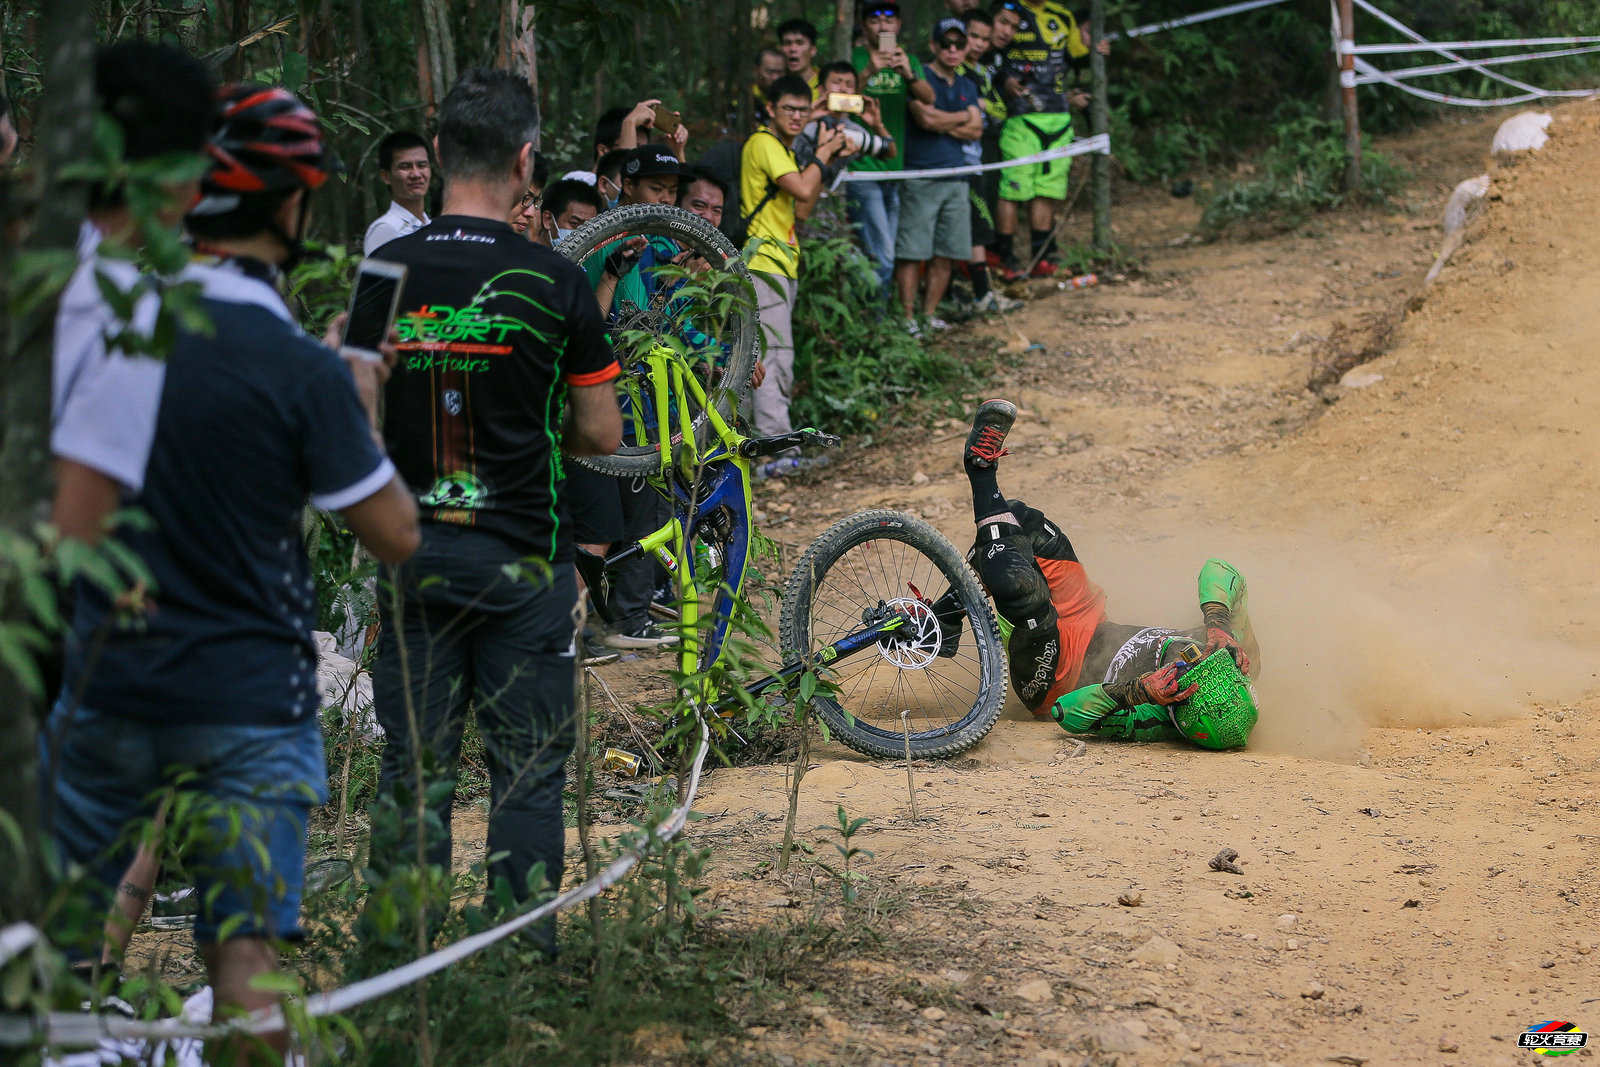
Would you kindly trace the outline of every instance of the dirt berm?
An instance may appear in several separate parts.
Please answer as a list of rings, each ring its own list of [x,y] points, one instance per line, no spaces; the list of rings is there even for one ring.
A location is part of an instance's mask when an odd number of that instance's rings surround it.
[[[1262,648],[1262,722],[1248,751],[1219,754],[1174,745],[1075,744],[1012,704],[990,738],[960,760],[915,768],[923,819],[909,822],[905,769],[822,748],[804,782],[799,826],[832,823],[836,804],[867,818],[864,900],[886,913],[884,947],[864,946],[751,1030],[744,1055],[786,1063],[1515,1064],[1533,1061],[1516,1036],[1543,1019],[1600,1029],[1597,671],[1600,660],[1600,430],[1591,413],[1600,391],[1600,220],[1590,199],[1600,164],[1600,104],[1558,108],[1547,148],[1494,173],[1488,209],[1424,300],[1393,332],[1388,353],[1361,370],[1382,378],[1327,405],[1304,388],[1314,358],[1338,330],[1405,305],[1431,261],[1444,194],[1484,167],[1493,121],[1443,126],[1389,146],[1418,170],[1413,213],[1344,214],[1307,233],[1248,244],[1194,244],[1194,206],[1150,196],[1119,207],[1119,241],[1141,248],[1147,270],[1132,282],[1036,302],[1016,325],[1046,348],[1005,386],[1024,408],[1001,484],[1064,523],[1117,620],[1188,625],[1197,620],[1193,575],[1207,555],[1225,555],[1247,574]],[[972,533],[958,453],[963,428],[954,422],[917,443],[845,464],[809,485],[764,488],[760,502],[779,538],[800,546],[833,515],[869,505],[915,509],[964,546]],[[696,835],[719,850],[712,896],[728,922],[762,921],[815,874],[745,877],[779,836],[784,769],[721,769],[708,782]],[[1222,847],[1240,852],[1243,876],[1208,869]]]

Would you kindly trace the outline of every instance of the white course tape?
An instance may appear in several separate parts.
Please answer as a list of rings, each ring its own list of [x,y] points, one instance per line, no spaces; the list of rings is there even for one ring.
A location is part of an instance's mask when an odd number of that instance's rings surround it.
[[[1108,134],[1100,134],[1064,147],[1051,149],[1016,159],[991,163],[929,170],[883,171],[847,171],[842,174],[839,182],[886,181],[963,177],[987,171],[1021,166],[1092,153],[1110,154],[1110,139]]]
[[[1359,55],[1386,54],[1400,54],[1421,51],[1454,50],[1467,50],[1489,48],[1558,45],[1574,45],[1600,43],[1600,36],[1506,39],[1470,41],[1357,44],[1346,41],[1345,53]]]
[[[1480,60],[1460,59],[1450,63],[1417,66],[1381,71],[1381,78],[1366,74],[1357,78],[1357,84],[1367,84],[1375,81],[1402,80],[1451,73],[1466,69],[1480,71],[1485,67],[1541,59],[1592,53],[1600,51],[1600,44],[1590,46],[1486,58]]]
[[[1490,100],[1460,97],[1426,90],[1396,80],[1387,83],[1422,99],[1463,106],[1494,107],[1518,104],[1548,97],[1587,97],[1595,94],[1590,90],[1546,90],[1485,67],[1468,67],[1489,78],[1523,91],[1526,95]],[[1354,0],[1354,4],[1396,32],[1449,60],[1460,61],[1463,57],[1444,46],[1429,42],[1424,36],[1385,13],[1368,0]],[[1378,75],[1384,73],[1357,55],[1356,68],[1364,74]]]
[[[313,995],[305,1000],[305,1013],[313,1018],[340,1013],[427,977],[553,914],[589,900],[618,882],[644,857],[644,844],[624,853],[593,878],[533,910],[392,970],[332,991]],[[282,1009],[275,1007],[229,1025],[194,1025],[178,1019],[144,1022],[113,1016],[94,1016],[68,1012],[52,1012],[43,1018],[0,1014],[0,1047],[18,1047],[39,1041],[58,1048],[91,1048],[104,1039],[167,1040],[183,1037],[213,1038],[236,1032],[264,1033],[285,1027]],[[685,802],[652,831],[656,839],[667,842],[683,830],[696,797],[704,762],[710,748],[707,722],[701,714],[698,751],[692,765]],[[0,932],[0,964],[38,939],[38,932],[25,924],[16,924]]]
[[[1244,0],[1244,2],[1236,3],[1175,19],[1149,24],[1125,31],[1107,34],[1105,39],[1112,40],[1127,38],[1133,38],[1244,12],[1284,2],[1281,0]]]
[[[1521,95],[1491,99],[1462,97],[1420,88],[1401,80],[1392,78],[1360,57],[1355,57],[1356,69],[1368,79],[1368,83],[1383,83],[1422,99],[1437,103],[1470,107],[1506,107],[1536,101],[1556,96],[1567,97],[1588,97],[1600,94],[1600,90],[1576,90],[1548,91],[1535,88]]]

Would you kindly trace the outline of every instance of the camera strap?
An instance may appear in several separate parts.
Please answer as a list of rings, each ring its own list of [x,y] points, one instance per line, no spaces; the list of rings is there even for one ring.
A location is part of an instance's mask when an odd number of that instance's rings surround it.
[[[743,214],[741,220],[741,229],[747,232],[752,221],[781,191],[777,184],[769,179],[764,196],[748,214]],[[757,137],[764,133],[771,137],[782,146],[782,142],[769,130],[763,127],[750,136]],[[793,150],[785,147],[785,151],[793,157]]]

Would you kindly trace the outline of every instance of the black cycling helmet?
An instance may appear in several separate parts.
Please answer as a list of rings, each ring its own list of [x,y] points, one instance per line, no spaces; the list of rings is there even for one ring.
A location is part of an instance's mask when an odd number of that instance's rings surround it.
[[[241,83],[223,88],[219,94],[219,122],[207,148],[213,162],[201,182],[201,198],[189,214],[201,216],[230,214],[238,209],[244,197],[260,194],[288,194],[298,189],[314,190],[344,168],[326,141],[320,122],[314,112],[286,89]]]

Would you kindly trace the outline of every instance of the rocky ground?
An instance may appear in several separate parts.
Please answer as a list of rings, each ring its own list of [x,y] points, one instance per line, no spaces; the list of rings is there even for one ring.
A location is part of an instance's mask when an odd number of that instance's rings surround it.
[[[1024,409],[1001,484],[1063,522],[1118,620],[1192,623],[1194,571],[1208,554],[1225,554],[1249,575],[1263,661],[1261,725],[1249,750],[1224,755],[1169,745],[1076,744],[1012,703],[990,737],[958,760],[914,767],[921,818],[910,821],[905,766],[871,763],[839,747],[815,748],[800,800],[800,827],[832,823],[837,804],[867,819],[863,923],[882,933],[818,967],[781,1007],[754,1016],[733,1058],[778,1063],[1519,1064],[1516,1034],[1541,1019],[1600,1024],[1594,808],[1600,772],[1596,663],[1600,512],[1592,485],[1600,438],[1587,409],[1600,387],[1594,356],[1599,226],[1582,195],[1600,157],[1600,106],[1559,107],[1547,149],[1494,170],[1488,209],[1432,288],[1421,286],[1442,237],[1437,220],[1452,185],[1485,170],[1494,121],[1476,116],[1386,145],[1417,172],[1408,210],[1338,213],[1292,235],[1248,243],[1195,242],[1196,205],[1150,192],[1118,205],[1118,236],[1143,262],[1126,280],[1034,301],[1012,323],[1036,348],[1000,388]],[[873,505],[914,510],[964,545],[971,527],[958,450],[964,427],[956,423],[850,455],[818,478],[762,488],[768,531],[796,553],[833,517]],[[694,838],[716,848],[711,895],[725,924],[772,922],[838,888],[809,861],[787,875],[766,874],[785,804],[781,765],[717,770],[702,793]],[[1306,389],[1317,367],[1381,353],[1338,387]],[[1221,849],[1237,849],[1243,875],[1210,869]]]

